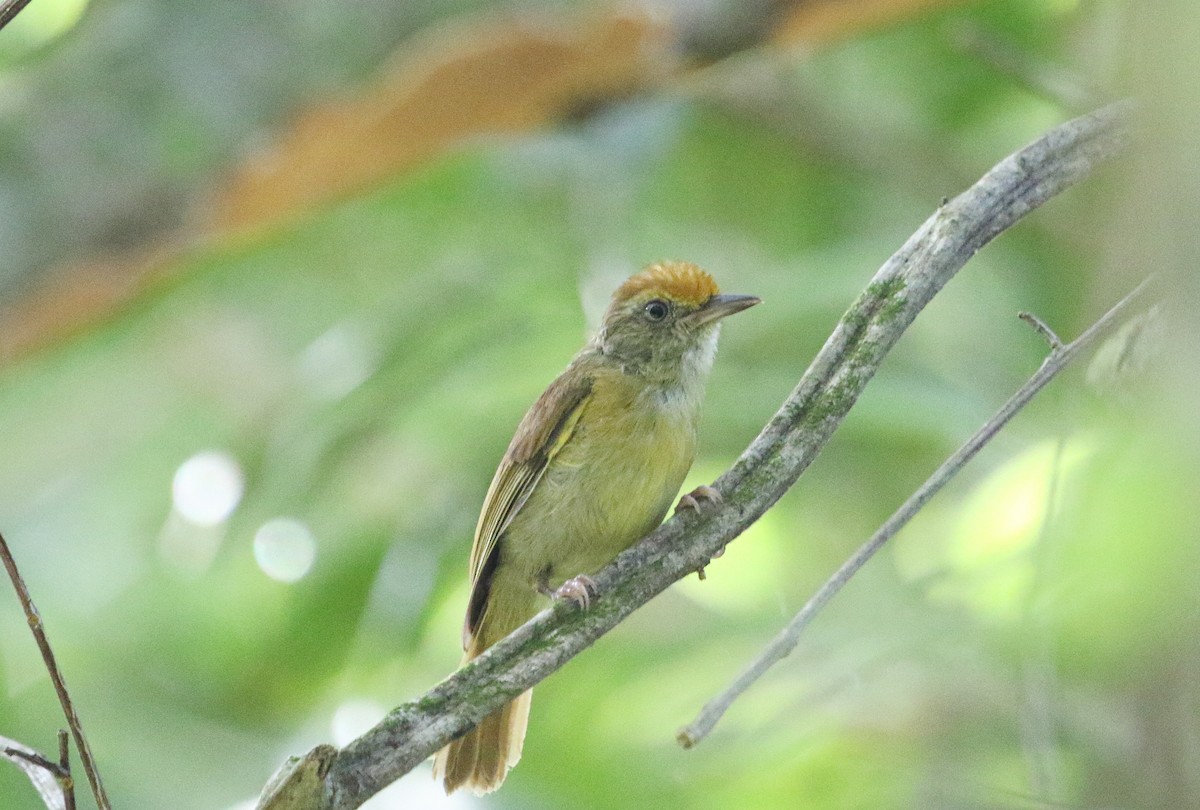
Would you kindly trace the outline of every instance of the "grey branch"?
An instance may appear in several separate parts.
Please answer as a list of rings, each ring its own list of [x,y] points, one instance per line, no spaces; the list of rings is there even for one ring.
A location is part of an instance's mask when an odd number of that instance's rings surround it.
[[[329,765],[319,799],[289,806],[347,810],[358,806],[508,701],[549,675],[671,584],[696,570],[761,516],[790,488],[826,443],[896,341],[920,311],[979,249],[1048,199],[1074,185],[1123,149],[1129,139],[1129,104],[1119,103],[1063,124],[998,164],[970,189],[942,205],[884,265],[842,319],[791,395],[737,463],[714,484],[724,497],[723,506],[708,515],[682,514],[674,517],[595,576],[600,595],[585,614],[569,604],[555,604],[419,698],[396,708],[380,723],[340,751]]]
[[[678,733],[677,740],[688,749],[703,740],[732,704],[772,666],[795,650],[802,633],[823,607],[855,574],[861,567],[893,537],[1046,385],[1082,351],[1115,326],[1149,284],[1146,279],[1072,343],[1064,345],[1042,321],[1027,313],[1019,313],[1050,343],[1051,351],[1039,369],[977,432],[937,469],[849,559],[831,576],[765,649],[729,687],[706,704],[693,722]]]

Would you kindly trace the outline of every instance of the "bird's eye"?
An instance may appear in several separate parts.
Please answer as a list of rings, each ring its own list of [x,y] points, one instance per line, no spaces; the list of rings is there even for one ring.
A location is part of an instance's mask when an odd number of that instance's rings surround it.
[[[647,317],[652,321],[661,321],[665,319],[669,313],[669,305],[665,302],[659,299],[655,299],[648,302],[644,307],[644,311]]]

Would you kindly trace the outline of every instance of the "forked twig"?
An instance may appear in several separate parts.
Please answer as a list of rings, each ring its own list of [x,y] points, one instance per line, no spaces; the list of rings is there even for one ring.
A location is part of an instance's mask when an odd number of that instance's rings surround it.
[[[705,705],[693,722],[678,732],[677,739],[685,749],[694,746],[704,739],[732,704],[772,666],[791,653],[798,643],[800,635],[832,597],[836,595],[868,560],[911,520],[940,489],[954,477],[1029,401],[1082,351],[1110,329],[1144,291],[1151,280],[1147,279],[1115,305],[1073,342],[1064,345],[1055,333],[1039,319],[1027,313],[1020,313],[1021,319],[1031,324],[1050,343],[1051,351],[1036,373],[964,444],[934,472],[858,550],[831,576],[766,648],[731,685]]]

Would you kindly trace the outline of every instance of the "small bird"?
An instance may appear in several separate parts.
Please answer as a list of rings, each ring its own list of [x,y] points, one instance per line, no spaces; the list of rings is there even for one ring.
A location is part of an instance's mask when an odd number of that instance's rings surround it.
[[[715,357],[721,319],[761,302],[754,296],[721,294],[711,276],[691,263],[662,261],[629,278],[614,293],[599,330],[523,417],[486,493],[470,557],[471,589],[463,631],[464,663],[474,658],[535,615],[547,597],[569,598],[586,607],[594,585],[589,577],[661,523],[694,459],[703,387]],[[433,771],[449,794],[463,785],[479,795],[497,789],[520,757],[532,694],[529,690],[438,752]],[[680,502],[695,509],[698,499],[714,499],[715,491],[703,486]]]

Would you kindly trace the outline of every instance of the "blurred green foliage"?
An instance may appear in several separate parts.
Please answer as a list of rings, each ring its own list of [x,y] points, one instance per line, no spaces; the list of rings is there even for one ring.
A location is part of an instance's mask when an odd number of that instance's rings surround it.
[[[642,263],[682,257],[707,267],[727,290],[761,295],[766,304],[727,326],[708,397],[700,457],[686,487],[712,481],[769,418],[859,288],[945,196],[1070,112],[978,55],[955,48],[952,32],[965,25],[1100,86],[1125,47],[1118,4],[996,0],[925,18],[793,61],[757,52],[710,70],[710,91],[644,96],[544,133],[472,142],[422,169],[255,238],[192,248],[158,285],[111,319],[5,368],[0,379],[0,521],[44,616],[115,802],[123,808],[230,808],[250,799],[284,757],[326,740],[342,743],[393,704],[418,695],[457,666],[469,539],[487,483],[520,415],[579,346],[613,286]],[[1111,174],[1051,205],[977,256],[904,338],[821,458],[786,498],[708,569],[709,580],[680,583],[537,689],[525,756],[492,807],[880,808],[1185,807],[1198,803],[1195,458],[1172,426],[1188,425],[1190,388],[1146,384],[1141,399],[1098,394],[1073,373],[1054,385],[831,604],[796,652],[733,709],[709,741],[685,753],[673,732],[735,674],[815,588],[1038,365],[1046,347],[1012,313],[1029,308],[1071,337],[1124,291],[1106,272],[1103,221],[1122,229]],[[164,76],[143,60],[152,52],[170,75],[228,86],[241,64],[205,50],[210,42],[235,50],[250,21],[262,80],[286,93],[206,94],[265,122],[281,104],[366,68],[400,32],[424,20],[400,15],[376,31],[368,2],[305,27],[267,24],[309,19],[273,3],[242,4],[231,29],[206,30],[228,7],[97,1],[64,42],[8,69],[44,76],[38,96],[68,111],[98,104],[117,129],[104,135],[76,121],[81,136],[115,148],[149,137],[176,157],[123,181],[119,156],[99,173],[121,199],[135,188],[171,187],[176,169],[202,174],[246,132],[192,106],[167,142],[130,99]],[[49,750],[60,714],[13,600],[0,615],[0,733]],[[245,490],[230,518],[205,527],[182,518],[171,483],[187,458],[213,449],[236,462]],[[294,583],[270,579],[256,555],[256,531],[278,515],[303,521],[316,543],[311,567]],[[12,146],[46,136],[42,118],[6,115],[1,176],[74,185],[81,145],[57,144],[58,181]],[[475,805],[441,799],[427,772],[415,772],[368,807]],[[299,30],[350,39],[348,29],[370,34],[354,57],[329,44],[311,62],[293,59]],[[130,62],[116,76],[80,60],[116,29]],[[0,239],[14,259],[48,256],[32,219]],[[0,807],[33,807],[36,800],[16,769],[0,769]],[[109,210],[44,204],[71,226]],[[192,48],[175,47],[164,31],[191,38]]]

